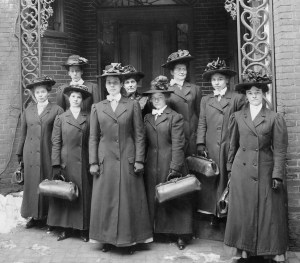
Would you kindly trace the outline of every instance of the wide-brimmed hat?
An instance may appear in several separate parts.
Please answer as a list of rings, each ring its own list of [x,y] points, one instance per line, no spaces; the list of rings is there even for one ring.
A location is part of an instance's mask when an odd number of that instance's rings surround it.
[[[262,89],[263,92],[268,92],[269,89],[268,84],[272,83],[272,76],[265,74],[264,75],[261,71],[257,72],[253,70],[249,70],[248,68],[242,76],[243,82],[236,85],[235,87],[236,91],[238,91],[242,93],[245,93],[246,91],[247,90],[254,86],[259,89]]]
[[[189,62],[195,58],[191,56],[188,50],[178,50],[178,51],[173,53],[168,56],[166,64],[160,65],[165,68],[170,68],[174,66],[174,64],[183,63]]]
[[[88,87],[84,85],[71,85],[67,87],[66,87],[63,92],[65,94],[71,94],[69,93],[73,91],[76,92],[80,92],[82,95],[83,99],[85,99],[90,96],[91,96],[91,94],[88,90]]]
[[[38,77],[31,80],[29,84],[26,85],[26,89],[31,89],[37,86],[44,85],[48,86],[45,88],[49,91],[51,91],[52,87],[56,82],[50,77],[46,75],[43,76],[39,77]]]
[[[211,76],[214,74],[218,73],[226,76],[231,77],[237,74],[236,71],[231,70],[228,66],[227,68],[225,61],[218,58],[217,60],[213,60],[212,62],[208,63],[202,76],[204,80],[209,81],[211,80]]]
[[[69,56],[67,60],[63,65],[67,70],[70,66],[79,66],[81,67],[88,64],[88,60],[86,58],[82,57],[81,57],[78,55],[73,55]]]
[[[158,76],[158,77],[151,81],[151,86],[149,91],[143,92],[143,95],[147,95],[147,96],[151,95],[155,93],[159,93],[170,94],[174,92],[169,90],[168,89],[170,85],[167,77],[165,76]]]
[[[124,80],[131,78],[133,78],[137,80],[138,81],[142,78],[144,77],[144,73],[138,71],[131,65],[128,65],[124,66],[122,75],[123,75]]]
[[[109,65],[105,66],[105,68],[102,75],[98,75],[97,77],[102,77],[113,76],[117,76],[121,77],[123,75],[124,71],[124,67],[122,67],[121,63],[112,63]]]

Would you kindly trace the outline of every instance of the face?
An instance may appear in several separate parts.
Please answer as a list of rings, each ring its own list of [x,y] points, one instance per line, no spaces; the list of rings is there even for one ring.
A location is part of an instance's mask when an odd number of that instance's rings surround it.
[[[70,105],[72,107],[80,107],[83,99],[82,96],[83,95],[79,92],[71,92],[71,93],[69,97]]]
[[[250,104],[254,106],[257,106],[261,104],[263,99],[263,94],[262,90],[257,88],[254,86],[250,89],[246,91],[246,96]]]
[[[179,64],[175,65],[175,66],[173,70],[171,70],[171,74],[175,80],[184,81],[186,79],[187,73],[187,68],[185,64]]]
[[[46,101],[48,99],[48,95],[47,86],[43,85],[35,87],[34,91],[34,95],[37,101],[37,102],[41,103]]]
[[[129,78],[131,79],[126,79],[124,82],[124,87],[127,93],[132,93],[136,92],[137,88],[137,81],[133,78]]]
[[[211,76],[211,83],[214,89],[219,91],[225,88],[226,87],[229,80],[226,76],[222,75],[223,74],[216,73]]]
[[[75,82],[80,80],[82,76],[83,72],[81,68],[79,67],[81,66],[70,66],[68,71],[68,75],[71,77],[72,81],[76,81]]]
[[[151,101],[153,105],[156,109],[160,109],[164,107],[166,104],[166,98],[164,94],[160,93],[154,93],[151,97]]]
[[[119,94],[122,86],[123,85],[119,78],[114,76],[107,76],[106,79],[106,88],[108,93],[113,96]]]

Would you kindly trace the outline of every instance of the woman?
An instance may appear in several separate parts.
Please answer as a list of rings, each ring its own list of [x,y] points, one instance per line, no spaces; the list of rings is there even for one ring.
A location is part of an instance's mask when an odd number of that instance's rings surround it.
[[[139,94],[137,90],[138,86],[138,82],[145,76],[142,72],[138,72],[133,66],[129,65],[126,66],[124,66],[124,70],[122,74],[123,74],[124,88],[126,92],[125,96],[131,99],[137,100],[139,102],[143,115],[150,112],[150,109],[148,103],[147,105],[148,97],[144,97]]]
[[[46,221],[48,210],[48,198],[37,194],[39,183],[45,179],[52,179],[51,152],[51,136],[55,117],[63,112],[63,109],[57,105],[48,101],[48,97],[53,85],[56,84],[54,80],[47,76],[34,78],[31,83],[26,86],[26,88],[32,91],[37,102],[36,104],[32,104],[26,108],[22,115],[21,128],[21,136],[17,151],[18,158],[19,162],[23,160],[24,162],[24,188],[23,199],[21,209],[21,215],[25,218],[30,218],[26,225],[26,228],[30,228],[40,223],[45,223]]]
[[[166,63],[161,66],[168,69],[169,69],[173,79],[171,79],[170,84],[169,90],[173,92],[168,100],[168,104],[170,107],[172,109],[183,116],[184,120],[185,146],[185,155],[186,157],[196,153],[196,136],[199,114],[201,97],[202,95],[200,87],[197,86],[186,81],[188,70],[188,64],[193,58],[187,50],[179,50],[171,54],[168,58]]]
[[[92,208],[90,226],[90,237],[104,244],[102,250],[104,252],[110,250],[113,245],[117,247],[127,247],[130,253],[134,253],[134,247],[137,243],[152,242],[152,232],[150,223],[143,176],[142,177],[145,147],[145,142],[143,124],[140,107],[138,102],[121,96],[120,92],[123,84],[122,79],[122,68],[120,64],[113,63],[106,67],[101,77],[105,78],[106,87],[108,94],[107,99],[92,106],[89,147],[90,171],[93,177]]]
[[[210,224],[213,226],[218,223],[217,217],[219,216],[216,206],[217,202],[227,185],[228,179],[228,174],[226,166],[229,147],[229,136],[228,125],[229,119],[232,113],[241,109],[244,104],[244,96],[231,91],[228,85],[230,77],[234,76],[237,73],[226,67],[225,61],[220,60],[218,59],[208,64],[203,75],[203,80],[210,81],[213,88],[213,93],[207,95],[202,98],[200,108],[200,115],[197,133],[197,154],[204,157],[208,152],[208,157],[214,160],[218,166],[220,171],[219,176],[212,178],[206,178],[204,175],[199,178],[202,184],[202,189],[198,194],[198,212],[212,215]]]
[[[58,237],[58,241],[68,238],[72,233],[72,229],[80,230],[80,237],[84,242],[88,242],[88,233],[90,213],[91,191],[91,183],[88,172],[88,148],[89,126],[89,115],[81,109],[83,101],[91,95],[88,91],[87,87],[83,85],[71,86],[64,88],[64,92],[69,98],[70,107],[67,111],[56,118],[54,125],[52,137],[52,165],[54,169],[54,176],[61,172],[67,181],[71,181],[77,185],[79,190],[79,197],[73,202],[55,198],[51,199],[49,209],[47,225],[61,227],[62,230]]]
[[[246,74],[245,82],[237,85],[236,89],[246,94],[248,102],[242,110],[233,114],[230,119],[230,148],[228,156],[228,168],[231,172],[228,215],[224,243],[228,246],[236,248],[243,255],[239,262],[247,262],[248,256],[271,256],[274,262],[285,262],[284,255],[287,249],[287,237],[286,190],[283,184],[285,180],[285,166],[288,136],[285,122],[282,116],[268,109],[264,102],[265,94],[268,90],[268,84],[272,82],[269,77],[249,70]]]
[[[90,113],[92,104],[100,101],[100,96],[97,84],[85,81],[82,78],[84,66],[88,65],[88,60],[78,55],[71,55],[63,65],[68,72],[68,74],[71,78],[71,82],[67,84],[62,85],[58,87],[56,100],[58,105],[62,107],[66,111],[70,106],[69,100],[68,96],[64,93],[64,89],[72,85],[82,85],[86,86],[91,94],[87,99],[83,101],[82,106],[82,110],[85,112]]]
[[[149,209],[154,233],[174,235],[177,239],[177,245],[180,250],[184,249],[186,240],[192,233],[192,206],[188,199],[182,198],[174,200],[161,204],[155,203],[155,186],[165,182],[173,177],[179,177],[183,174],[184,156],[184,147],[185,143],[184,134],[184,123],[183,116],[170,109],[165,102],[173,92],[168,90],[168,79],[164,76],[160,76],[151,82],[151,89],[143,94],[150,96],[150,100],[154,107],[152,114],[147,114],[144,121],[146,132],[148,150],[146,156],[145,177]]]

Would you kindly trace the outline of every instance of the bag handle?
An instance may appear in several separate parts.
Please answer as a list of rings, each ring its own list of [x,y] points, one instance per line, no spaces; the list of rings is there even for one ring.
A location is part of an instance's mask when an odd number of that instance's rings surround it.
[[[60,180],[65,182],[66,181],[65,178],[62,173],[58,174],[57,174],[52,177],[52,180]]]

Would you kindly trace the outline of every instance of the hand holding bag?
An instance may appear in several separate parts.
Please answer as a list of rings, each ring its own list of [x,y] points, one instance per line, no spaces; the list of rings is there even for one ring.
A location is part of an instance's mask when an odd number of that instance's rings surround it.
[[[213,160],[205,158],[206,157],[197,156],[193,155],[186,158],[187,165],[190,173],[202,174],[206,176],[207,177],[213,177],[219,175],[219,169],[217,165]]]
[[[61,179],[62,180],[56,180],[54,179],[56,176],[51,180],[46,179],[44,180],[39,184],[38,193],[44,195],[57,198],[64,199],[69,201],[73,201],[77,199],[79,195],[79,191],[77,185],[76,185],[72,182],[66,182],[62,174],[58,175]]]
[[[20,164],[19,165],[17,169],[12,176],[11,181],[12,184],[16,184],[23,185],[24,183],[24,165],[22,161],[18,163]]]
[[[170,200],[175,199],[194,192],[197,191],[201,190],[201,184],[197,178],[196,179],[195,175],[190,174],[184,177],[171,179],[171,180],[164,183],[162,183],[156,186],[156,199],[158,203],[162,203]]]
[[[229,180],[225,189],[222,194],[220,198],[217,202],[217,211],[218,217],[226,217],[228,212],[228,206],[229,190],[230,180]]]

